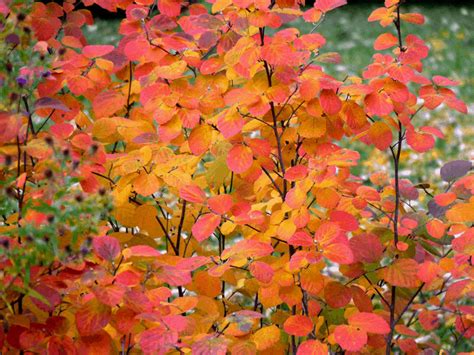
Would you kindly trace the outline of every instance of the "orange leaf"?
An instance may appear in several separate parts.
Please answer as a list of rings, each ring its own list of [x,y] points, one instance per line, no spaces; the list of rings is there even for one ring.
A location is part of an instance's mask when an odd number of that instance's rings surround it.
[[[417,262],[412,259],[402,258],[396,260],[393,264],[389,265],[384,271],[384,279],[389,283],[394,286],[406,287],[408,288],[415,287],[419,285],[419,281],[417,277],[417,274],[419,266]]]
[[[471,202],[467,203],[461,203],[456,205],[449,209],[446,213],[446,216],[450,222],[470,222],[474,221],[474,202]]]
[[[193,129],[189,137],[188,142],[191,152],[195,155],[200,155],[206,152],[211,144],[212,140],[212,128],[207,125],[199,125]]]
[[[392,142],[393,137],[391,128],[385,123],[380,121],[378,121],[373,124],[369,127],[368,135],[371,141],[379,150],[384,151],[389,147]]]

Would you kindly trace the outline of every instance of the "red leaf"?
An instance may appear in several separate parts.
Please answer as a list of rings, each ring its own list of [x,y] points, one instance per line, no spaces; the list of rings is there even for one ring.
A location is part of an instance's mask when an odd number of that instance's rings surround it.
[[[221,218],[220,216],[213,213],[207,213],[207,214],[200,216],[196,223],[193,225],[192,230],[193,235],[199,243],[203,241],[211,236],[211,235],[218,226],[220,224]]]

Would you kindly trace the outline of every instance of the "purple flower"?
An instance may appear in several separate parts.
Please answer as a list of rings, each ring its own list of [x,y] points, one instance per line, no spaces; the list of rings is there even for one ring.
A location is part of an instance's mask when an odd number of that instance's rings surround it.
[[[17,82],[20,87],[21,85],[21,87],[27,84],[27,79],[23,76],[18,76],[16,79]]]

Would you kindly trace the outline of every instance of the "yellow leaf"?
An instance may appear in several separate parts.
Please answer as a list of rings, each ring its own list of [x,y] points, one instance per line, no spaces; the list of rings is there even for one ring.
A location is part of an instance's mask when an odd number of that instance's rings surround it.
[[[256,345],[258,351],[261,351],[271,347],[280,341],[280,329],[274,325],[269,326],[260,329],[252,335],[251,339]]]

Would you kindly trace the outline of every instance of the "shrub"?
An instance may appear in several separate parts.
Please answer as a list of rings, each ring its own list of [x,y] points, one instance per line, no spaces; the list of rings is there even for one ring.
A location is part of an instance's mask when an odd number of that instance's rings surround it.
[[[416,117],[421,110],[434,110],[441,105],[466,113],[466,106],[450,88],[458,83],[442,76],[424,77],[422,61],[430,54],[427,45],[417,35],[405,33],[406,24],[423,25],[423,15],[404,12],[399,0],[388,0],[368,18],[381,24],[384,32],[375,40],[373,61],[357,76],[338,79],[326,74],[323,68],[341,60],[339,54],[324,52],[325,37],[316,32],[326,16],[334,16],[346,0],[318,0],[309,10],[297,1],[213,1],[208,4],[190,4],[172,0],[83,0],[86,7],[95,3],[111,12],[126,10],[120,26],[121,41],[115,45],[88,45],[80,29],[94,23],[90,11],[73,0],[57,3],[0,2],[2,17],[2,111],[0,115],[1,262],[1,352],[106,354],[119,352],[220,354],[361,352],[390,354],[391,350],[417,354],[424,349],[466,351],[474,334],[472,270],[474,205],[474,178],[471,161],[451,161],[440,168],[441,185],[400,178],[400,166],[410,152],[425,153],[444,133]],[[369,176],[351,174],[351,168],[359,166],[359,152],[344,147],[356,140],[389,154],[392,165]],[[315,24],[310,33],[301,33],[295,25],[299,20]]]

